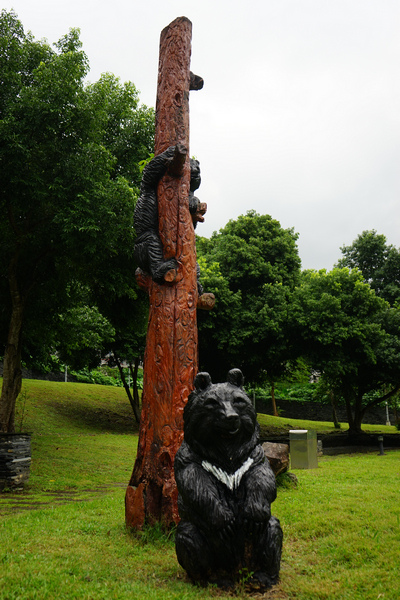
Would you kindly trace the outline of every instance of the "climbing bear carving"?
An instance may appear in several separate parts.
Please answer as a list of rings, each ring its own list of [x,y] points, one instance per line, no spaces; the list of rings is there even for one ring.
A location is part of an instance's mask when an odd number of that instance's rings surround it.
[[[187,572],[191,579],[200,583],[212,582],[224,587],[234,585],[245,568],[259,586],[266,589],[278,581],[283,537],[279,521],[271,515],[270,505],[276,497],[276,485],[275,478],[259,442],[259,427],[256,420],[256,414],[251,402],[243,390],[243,376],[239,368],[228,372],[227,383],[212,384],[209,373],[199,373],[195,379],[195,389],[190,395],[184,411],[184,441],[177,453],[175,461],[175,476],[179,494],[178,505],[181,520],[176,532],[176,549],[178,561]]]
[[[134,251],[135,259],[141,270],[149,274],[153,280],[160,284],[166,281],[174,281],[174,272],[178,267],[178,261],[174,258],[165,259],[161,240],[159,235],[157,186],[161,178],[168,170],[176,159],[177,149],[183,157],[186,152],[185,147],[171,146],[167,150],[153,158],[146,166],[143,172],[140,194],[134,213],[134,224],[137,236]],[[188,201],[190,213],[194,227],[199,222],[204,221],[204,214],[206,210],[206,204],[201,202],[194,196],[194,192],[199,186],[201,181],[199,164],[198,160],[190,159],[191,172],[190,189]],[[203,292],[198,281],[199,295]],[[199,278],[199,269],[197,265],[197,274]]]
[[[151,160],[146,166],[143,172],[141,185],[140,196],[137,202],[134,213],[134,224],[137,236],[134,251],[135,260],[141,269],[146,272],[158,283],[164,283],[164,278],[167,272],[177,269],[178,265],[176,258],[164,259],[163,248],[158,231],[158,210],[157,187],[159,181],[173,161],[176,147],[172,146]]]

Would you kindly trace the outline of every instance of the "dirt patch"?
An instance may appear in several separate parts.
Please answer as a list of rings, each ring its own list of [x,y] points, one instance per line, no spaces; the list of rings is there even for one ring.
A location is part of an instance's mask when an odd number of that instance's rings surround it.
[[[272,436],[288,436],[291,429],[295,429],[289,423],[279,427],[268,425],[260,425],[260,438],[265,439]]]
[[[63,404],[56,401],[49,403],[50,408],[63,417],[68,419],[71,423],[76,424],[81,428],[94,432],[103,432],[125,434],[138,433],[139,427],[134,418],[132,410],[128,404],[117,411],[101,407],[86,405],[70,400],[67,404]]]
[[[0,495],[0,515],[14,514],[23,511],[40,509],[44,507],[59,506],[67,504],[72,502],[76,503],[93,501],[98,497],[107,493],[110,488],[124,488],[128,485],[125,483],[117,483],[113,484],[106,484],[97,488],[91,489],[86,489],[77,491],[73,490],[63,490],[51,492],[43,492],[39,494],[31,494],[25,491],[19,492],[6,492]]]

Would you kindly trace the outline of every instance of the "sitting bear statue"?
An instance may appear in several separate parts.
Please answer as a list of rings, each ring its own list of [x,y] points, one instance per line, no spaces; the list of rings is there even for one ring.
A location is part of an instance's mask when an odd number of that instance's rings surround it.
[[[283,535],[279,520],[271,516],[270,504],[276,499],[276,484],[275,477],[259,442],[259,428],[253,406],[243,389],[243,374],[238,368],[228,372],[227,383],[212,384],[209,373],[199,373],[195,379],[195,389],[190,395],[184,410],[184,440],[176,455],[174,466],[178,493],[178,504],[180,519],[176,534],[176,550],[178,561],[193,581],[204,585],[210,582],[226,588],[232,587],[247,572],[258,589],[267,589],[277,582],[279,575]]]

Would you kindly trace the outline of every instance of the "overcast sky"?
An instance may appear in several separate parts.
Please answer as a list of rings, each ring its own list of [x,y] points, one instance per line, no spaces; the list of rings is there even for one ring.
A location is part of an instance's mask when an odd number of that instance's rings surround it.
[[[349,244],[365,229],[375,229],[386,236],[389,243],[400,247],[400,0],[199,0],[195,2],[174,0],[15,0],[2,3],[2,8],[14,9],[25,27],[37,38],[55,42],[72,27],[79,27],[83,44],[91,65],[89,80],[95,82],[104,71],[112,72],[124,81],[134,81],[144,105],[155,106],[160,31],[178,16],[187,16],[193,23],[191,70],[205,79],[204,89],[190,94],[191,137],[190,154],[200,159],[203,182],[196,195],[209,205],[205,223],[198,226],[197,233],[207,236],[250,208],[277,219],[284,228],[293,228],[299,234],[298,245],[303,268],[330,269],[341,256],[340,246]]]

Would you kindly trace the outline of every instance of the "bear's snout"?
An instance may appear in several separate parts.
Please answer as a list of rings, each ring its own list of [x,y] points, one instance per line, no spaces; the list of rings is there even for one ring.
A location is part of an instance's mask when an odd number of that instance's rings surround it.
[[[231,434],[235,433],[239,430],[241,422],[239,415],[229,402],[223,404],[221,413],[220,424],[223,430]]]

